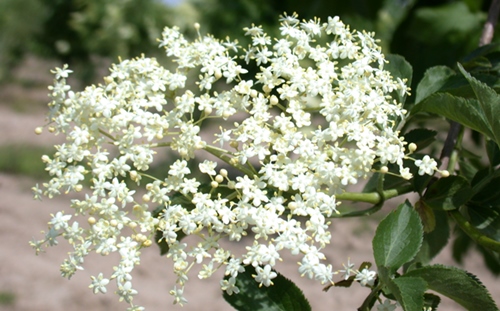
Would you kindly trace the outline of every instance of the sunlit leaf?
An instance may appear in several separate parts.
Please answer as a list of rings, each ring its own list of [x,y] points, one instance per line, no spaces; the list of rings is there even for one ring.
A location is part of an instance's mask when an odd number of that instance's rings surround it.
[[[426,112],[437,114],[447,118],[463,125],[479,132],[489,137],[493,137],[493,134],[490,129],[483,111],[478,100],[474,99],[467,99],[451,95],[447,93],[436,93],[431,95],[421,102],[414,106],[411,113]]]
[[[405,202],[399,206],[396,210],[387,215],[385,219],[381,221],[376,231],[373,241],[373,245],[375,261],[378,267],[386,267],[393,271],[397,270],[405,263],[413,259],[421,246],[423,230],[420,218],[409,202]]]
[[[450,298],[469,310],[494,311],[498,311],[498,308],[495,304],[489,292],[477,278],[477,277],[463,270],[453,267],[438,265],[424,267],[410,271],[403,276],[406,277],[419,277],[426,281],[429,289],[433,290]]]
[[[456,74],[451,68],[444,66],[435,66],[437,67],[432,67],[427,70],[417,86],[415,102],[418,103],[430,95],[440,90],[445,84],[448,78]]]

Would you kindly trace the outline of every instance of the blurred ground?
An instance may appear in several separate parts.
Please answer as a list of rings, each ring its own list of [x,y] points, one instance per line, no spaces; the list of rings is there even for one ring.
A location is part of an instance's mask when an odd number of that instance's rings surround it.
[[[62,239],[59,245],[36,257],[28,242],[34,237],[41,238],[40,230],[45,230],[50,214],[68,208],[69,198],[46,199],[42,202],[33,201],[30,188],[38,181],[33,178],[4,172],[0,173],[0,311],[125,310],[128,305],[118,302],[117,296],[111,293],[104,295],[94,295],[88,288],[91,276],[101,271],[107,275],[112,274],[112,267],[118,260],[112,257],[89,256],[85,263],[86,270],[78,272],[70,281],[59,276],[59,266],[69,250]],[[29,146],[50,147],[62,139],[46,133],[40,136],[34,135],[34,128],[43,124],[44,120],[47,86],[52,81],[48,72],[53,64],[30,60],[22,69],[16,71],[12,82],[0,87],[0,146],[16,144]],[[221,273],[207,280],[197,280],[196,273],[192,274],[185,293],[189,303],[183,308],[174,305],[168,292],[174,283],[170,260],[159,256],[158,249],[154,246],[143,251],[141,265],[134,270],[134,286],[140,293],[133,301],[149,310],[233,310],[222,298],[218,285]],[[380,215],[372,219],[344,219],[334,220],[332,226],[332,244],[325,253],[336,269],[340,269],[343,262],[347,262],[347,258],[358,265],[364,261],[372,261],[371,244],[377,219],[380,220]],[[322,285],[299,277],[297,270],[298,257],[285,256],[284,260],[278,267],[278,271],[294,281],[304,292],[315,311],[338,310],[356,310],[369,292],[355,283],[352,289],[334,288],[325,293]],[[489,290],[496,302],[500,304],[500,281],[489,273],[479,255],[472,253],[465,260],[465,269],[478,276]],[[436,258],[435,263],[452,264],[451,252],[448,247]],[[445,298],[439,310],[443,311],[464,310]],[[243,248],[243,243],[233,243],[230,248]],[[39,161],[40,154],[34,158]],[[115,290],[110,286],[110,292]]]

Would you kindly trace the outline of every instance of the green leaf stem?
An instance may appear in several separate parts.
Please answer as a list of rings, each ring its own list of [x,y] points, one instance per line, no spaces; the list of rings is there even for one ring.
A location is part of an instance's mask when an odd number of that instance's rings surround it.
[[[449,215],[453,218],[461,229],[471,238],[478,244],[486,248],[496,252],[500,252],[500,242],[494,240],[488,237],[480,231],[469,222],[465,218],[458,210],[452,210],[454,211],[449,211]]]

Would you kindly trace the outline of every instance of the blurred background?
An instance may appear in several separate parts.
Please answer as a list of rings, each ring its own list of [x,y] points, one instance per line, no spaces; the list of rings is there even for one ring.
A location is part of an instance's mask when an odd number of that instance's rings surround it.
[[[51,213],[65,208],[68,199],[39,202],[32,201],[30,187],[47,178],[40,157],[44,154],[53,154],[53,144],[60,142],[62,138],[49,135],[35,136],[34,128],[44,124],[47,101],[47,86],[53,82],[49,70],[67,63],[74,72],[70,82],[75,90],[100,81],[112,62],[144,54],[164,62],[163,50],[157,47],[163,27],[177,25],[188,37],[195,38],[194,23],[200,22],[202,34],[211,33],[220,38],[237,38],[242,46],[248,45],[241,28],[261,24],[269,35],[278,34],[278,16],[284,12],[297,12],[300,18],[308,19],[318,15],[324,22],[330,16],[338,16],[353,29],[362,29],[375,32],[385,53],[401,54],[414,68],[413,89],[427,68],[437,65],[453,66],[477,47],[491,0],[312,0],[306,1],[282,0],[0,0],[0,263],[0,310],[105,310],[124,309],[126,304],[117,304],[115,295],[95,296],[87,289],[90,273],[75,277],[76,281],[69,282],[58,275],[58,268],[67,251],[62,245],[36,257],[28,244],[33,235],[44,229]],[[435,262],[458,262],[475,274],[487,285],[496,301],[500,302],[500,284],[496,277],[500,272],[500,264],[485,251],[469,248],[470,242],[466,236],[452,235],[453,242]],[[379,215],[372,219],[359,221],[345,220],[333,227],[335,240],[331,253],[338,266],[350,256],[355,263],[371,260],[371,239]],[[154,248],[145,258],[138,275],[140,296],[145,293],[143,304],[155,310],[168,308],[172,304],[167,290],[174,283],[168,276],[168,263]],[[313,305],[313,310],[354,310],[361,301],[353,301],[350,290],[334,289],[325,294],[320,286],[298,279]],[[191,291],[191,300],[184,310],[231,310],[221,299],[217,286],[218,279],[211,283],[200,283]],[[450,302],[440,310],[460,310]],[[207,309],[206,299],[216,299],[212,307]],[[158,271],[151,271],[151,265],[158,266]],[[368,292],[360,291],[360,300]],[[93,268],[98,269],[101,261],[97,261]],[[498,42],[498,30],[493,41]]]

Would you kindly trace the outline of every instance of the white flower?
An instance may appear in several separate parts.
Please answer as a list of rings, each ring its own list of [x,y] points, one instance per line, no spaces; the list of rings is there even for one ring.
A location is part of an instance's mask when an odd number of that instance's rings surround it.
[[[123,283],[118,282],[118,288],[117,293],[120,297],[120,301],[124,300],[129,303],[131,303],[133,299],[133,296],[137,294],[136,290],[132,288],[132,284],[130,281],[126,281],[126,282],[122,284]]]
[[[102,273],[98,273],[100,274],[96,277],[92,276],[91,275],[92,283],[89,287],[90,288],[93,290],[94,294],[100,293],[99,292],[105,295],[107,291],[106,286],[109,282],[109,279],[105,278],[104,278]]]
[[[56,81],[57,80],[68,78],[69,74],[73,72],[73,71],[68,69],[68,65],[66,63],[61,70],[61,68],[57,68],[51,72],[55,74]]]
[[[366,269],[364,269],[356,274],[355,279],[357,281],[363,286],[373,286],[375,281],[376,276],[376,272],[374,271],[369,270],[365,268]]]
[[[215,169],[217,165],[217,162],[205,160],[205,161],[199,164],[199,168],[201,173],[203,173],[211,175],[216,175],[216,173]]]
[[[427,174],[429,175],[433,175],[435,170],[437,169],[437,163],[434,159],[430,158],[427,154],[421,159],[423,160],[415,160],[415,165],[420,168],[419,169],[418,174],[421,175]]]
[[[169,292],[170,294],[170,295],[174,296],[174,304],[178,304],[182,306],[186,303],[188,302],[184,295],[183,290],[184,292],[184,288],[179,288],[175,287]]]
[[[64,229],[68,227],[68,222],[71,218],[73,216],[69,215],[65,215],[61,212],[57,212],[55,216],[53,215],[52,214],[53,217],[49,224],[57,231],[61,229]]]
[[[240,273],[244,272],[245,270],[242,264],[241,263],[241,259],[237,258],[231,258],[229,261],[229,262],[226,267],[225,275],[231,275],[232,278],[236,278],[236,276]]]
[[[235,285],[236,279],[233,277],[231,277],[227,280],[222,280],[220,281],[221,289],[225,291],[228,295],[237,294],[240,292],[239,288]]]
[[[254,279],[255,278],[256,282],[259,282],[259,286],[263,285],[267,287],[273,284],[272,279],[276,277],[277,277],[277,273],[271,270],[272,269],[270,265],[265,265],[264,268],[257,266],[255,269],[257,273],[257,275],[253,275]]]
[[[344,269],[343,270],[339,270],[340,273],[341,271],[344,275],[344,280],[348,280],[351,274],[356,272],[354,268],[355,264],[350,262],[350,259],[348,259],[348,261],[347,265],[343,264]]]

